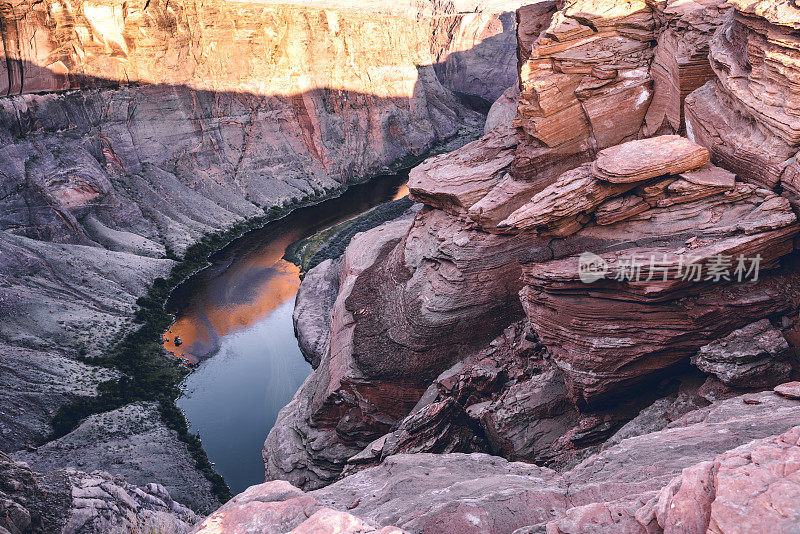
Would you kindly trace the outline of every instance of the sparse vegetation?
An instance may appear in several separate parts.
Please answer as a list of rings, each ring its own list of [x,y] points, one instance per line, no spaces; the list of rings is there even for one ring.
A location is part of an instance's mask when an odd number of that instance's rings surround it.
[[[76,357],[94,364],[116,369],[122,376],[98,384],[96,397],[82,397],[59,408],[52,421],[53,432],[43,440],[42,444],[61,437],[72,431],[87,417],[117,409],[134,402],[146,401],[158,403],[160,416],[167,427],[175,431],[194,458],[196,467],[211,483],[213,494],[223,503],[231,498],[231,492],[224,480],[213,468],[197,435],[190,433],[187,421],[175,403],[181,393],[180,384],[190,369],[176,358],[167,357],[160,337],[168,328],[174,318],[164,310],[165,304],[172,291],[190,276],[208,265],[208,257],[237,238],[282,217],[297,208],[314,204],[343,192],[345,187],[333,190],[321,190],[309,195],[302,201],[265,209],[263,215],[238,222],[228,229],[204,235],[199,241],[188,247],[181,258],[170,246],[165,246],[165,256],[176,261],[168,278],[156,278],[147,293],[138,299],[133,329],[124,329],[118,338],[96,341],[97,344],[107,343],[106,357],[92,358],[78,352]],[[399,215],[408,206],[404,204],[390,203],[381,211],[374,210],[363,216],[347,222],[347,226],[339,229],[309,258],[311,266],[321,262],[326,255],[341,254],[355,233],[366,230]],[[402,158],[382,171],[387,173],[409,168],[431,155],[444,150],[444,144],[423,155]]]
[[[382,204],[359,216],[317,233],[290,246],[286,251],[285,258],[300,267],[302,272],[306,272],[327,259],[336,258],[342,255],[352,239],[357,233],[364,232],[396,218],[414,204],[408,197]]]

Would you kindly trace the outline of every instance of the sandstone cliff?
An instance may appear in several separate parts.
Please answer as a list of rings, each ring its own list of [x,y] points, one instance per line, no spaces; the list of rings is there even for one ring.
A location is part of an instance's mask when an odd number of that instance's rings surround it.
[[[0,3],[3,61],[0,66],[0,273],[0,390],[0,449],[12,453],[38,444],[50,434],[52,417],[68,402],[95,398],[105,382],[120,380],[117,370],[95,366],[89,359],[105,357],[118,339],[137,325],[131,321],[138,300],[155,279],[168,276],[177,256],[205,236],[337,193],[346,185],[414,160],[449,138],[467,138],[482,128],[483,117],[466,105],[499,96],[515,78],[513,6],[463,14],[449,2],[411,3],[389,10],[344,5],[313,7],[213,0],[45,2],[14,0]],[[124,406],[107,417],[95,417],[51,445],[24,455],[35,470],[50,471],[62,462],[89,470],[100,467],[123,474],[136,484],[163,481],[174,497],[202,511],[216,506],[208,483],[196,469],[189,453],[151,407],[143,414]],[[76,447],[76,443],[110,426],[133,440],[129,457],[152,463],[156,472],[143,473],[134,463],[117,463],[116,438]],[[164,458],[147,448],[152,440],[163,441]],[[187,473],[184,482],[169,477],[174,471]]]
[[[555,15],[543,3],[518,9],[519,103],[514,117],[497,109],[498,122],[480,139],[450,154],[434,157],[412,170],[409,185],[412,198],[425,205],[412,220],[400,220],[361,235],[344,254],[337,299],[330,310],[331,334],[318,368],[280,416],[264,447],[266,474],[310,491],[345,476],[337,485],[380,486],[384,481],[370,466],[391,470],[403,453],[488,451],[512,460],[534,461],[566,471],[580,462],[603,461],[602,444],[622,428],[626,437],[658,430],[744,388],[771,386],[786,380],[799,365],[785,340],[795,343],[799,295],[793,243],[799,230],[791,188],[763,177],[773,161],[785,176],[791,168],[789,99],[770,96],[792,94],[788,51],[795,8],[779,3],[728,5],[721,2],[604,2],[576,0],[558,3]],[[597,505],[610,497],[587,497],[554,531],[581,531],[570,518],[602,516],[633,504]],[[417,523],[411,510],[376,519],[368,512],[360,517],[377,525],[395,525],[417,531],[442,529],[445,519]],[[628,276],[585,282],[579,268],[584,252],[616,275],[638,257]],[[668,528],[667,511],[636,514],[631,531]],[[355,508],[368,497],[356,492],[335,503]],[[686,276],[686,257],[707,270]],[[725,261],[721,277],[707,269],[716,259]],[[459,510],[467,505],[456,500],[435,510]],[[762,93],[742,83],[774,85]],[[659,490],[681,467],[647,491]],[[738,433],[733,448],[752,438]],[[507,532],[517,527],[503,526],[482,531]],[[743,331],[759,337],[752,346]],[[754,276],[752,261],[757,259],[760,276]],[[764,45],[764,35],[782,36]]]

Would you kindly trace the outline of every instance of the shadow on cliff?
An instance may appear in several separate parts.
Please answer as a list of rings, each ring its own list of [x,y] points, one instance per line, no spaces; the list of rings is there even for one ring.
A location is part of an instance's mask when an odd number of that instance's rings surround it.
[[[295,94],[256,94],[251,92],[219,91],[172,84],[122,84],[110,79],[63,74],[17,59],[3,57],[0,88],[9,97],[0,99],[0,152],[3,156],[0,204],[0,230],[40,241],[86,245],[119,251],[179,260],[167,278],[157,278],[146,295],[137,300],[136,329],[113,342],[100,359],[88,358],[71,343],[59,343],[59,350],[70,357],[117,368],[123,377],[99,384],[97,397],[67,396],[53,418],[53,433],[34,437],[40,444],[71,432],[86,417],[142,400],[157,402],[164,421],[186,444],[222,501],[230,496],[174,402],[185,370],[165,357],[159,338],[172,321],[162,308],[173,287],[205,264],[208,255],[240,235],[288,212],[299,203],[318,201],[367,176],[416,164],[441,142],[464,133],[465,126],[478,133],[488,102],[480,95],[445,88],[437,75],[455,77],[470,61],[470,50],[451,54],[450,64],[417,66],[417,80],[410,95],[387,97],[326,87]],[[122,234],[134,235],[162,246],[142,252],[115,239]],[[8,441],[4,447],[15,451],[31,445],[28,434],[23,442]],[[180,257],[169,247],[176,239],[190,242]],[[71,287],[49,295],[70,300]],[[48,276],[32,263],[28,274]],[[54,341],[42,339],[40,348],[50,350]],[[33,335],[26,344],[38,343]],[[496,86],[497,95],[506,87]]]
[[[4,177],[11,194],[0,201],[0,205],[13,206],[0,215],[0,229],[46,241],[108,246],[82,227],[81,220],[92,214],[106,228],[127,230],[140,220],[135,207],[121,210],[112,186],[116,175],[142,175],[151,183],[164,181],[148,169],[168,172],[177,184],[172,188],[162,187],[171,209],[195,226],[219,228],[234,218],[254,216],[262,208],[326,193],[332,188],[359,182],[365,177],[413,165],[442,142],[469,131],[478,134],[491,103],[485,96],[496,97],[516,81],[516,55],[504,63],[497,56],[507,49],[515,20],[512,11],[502,15],[503,32],[489,37],[467,50],[446,53],[436,64],[416,66],[417,77],[409,94],[390,97],[331,87],[320,87],[293,94],[220,91],[185,85],[138,83],[121,84],[113,79],[61,73],[27,61],[4,56],[0,61],[0,92],[9,96],[0,110],[0,144],[17,146]],[[219,220],[185,199],[198,195],[225,209],[228,220]],[[89,152],[76,168],[73,158],[64,155],[72,150]],[[34,137],[63,141],[21,147]],[[74,147],[76,137],[82,137],[79,147]]]

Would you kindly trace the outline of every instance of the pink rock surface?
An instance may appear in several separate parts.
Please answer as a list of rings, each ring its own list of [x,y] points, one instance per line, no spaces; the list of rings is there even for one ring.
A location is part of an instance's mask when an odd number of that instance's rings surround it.
[[[602,150],[598,155],[592,166],[592,172],[598,179],[614,183],[630,183],[643,181],[661,175],[678,174],[701,167],[708,162],[709,155],[706,149],[683,137],[672,135],[632,141]]]
[[[800,399],[800,382],[786,382],[775,387],[774,391],[779,394],[786,397],[796,399]]]
[[[780,532],[790,532],[795,522],[798,487],[796,463],[800,448],[800,402],[767,391],[718,401],[707,407],[691,411],[662,430],[628,438],[585,459],[581,464],[562,473],[525,463],[511,462],[484,454],[400,454],[387,457],[381,465],[358,472],[327,487],[304,495],[289,486],[281,496],[269,490],[275,482],[252,488],[222,508],[248,526],[249,516],[231,513],[236,506],[242,506],[262,493],[259,507],[283,509],[304,498],[316,503],[307,515],[323,512],[317,519],[400,528],[408,532],[432,534],[459,532],[495,534],[517,532],[613,533],[737,531],[736,524],[744,525],[742,532],[760,532],[764,523]],[[258,527],[271,533],[272,523],[265,521]],[[305,513],[295,520],[306,521]]]
[[[688,468],[666,486],[650,504],[639,511],[637,517],[643,519],[655,516],[654,522],[665,532],[703,533],[708,532],[769,532],[784,533],[795,532],[800,518],[800,511],[797,504],[800,496],[800,472],[796,466],[800,455],[800,427],[795,427],[781,435],[754,441],[725,453],[713,459]]]

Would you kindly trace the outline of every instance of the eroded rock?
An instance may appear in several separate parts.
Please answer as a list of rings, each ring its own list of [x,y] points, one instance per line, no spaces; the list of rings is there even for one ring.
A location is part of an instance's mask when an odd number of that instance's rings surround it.
[[[155,530],[180,534],[188,532],[201,519],[184,505],[174,501],[164,487],[154,483],[139,487],[127,483],[124,478],[99,471],[88,473],[68,468],[42,474],[32,472],[26,463],[14,461],[0,452],[0,512],[3,516],[2,529],[13,534],[61,532],[65,534],[88,534],[114,532]]]
[[[707,373],[714,374],[726,385],[745,387],[763,387],[785,382],[790,376],[792,367],[789,361],[790,348],[782,333],[773,327],[767,318],[737,330],[725,337],[701,348],[697,355],[692,357],[692,363]]]

